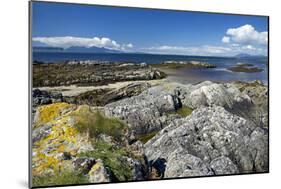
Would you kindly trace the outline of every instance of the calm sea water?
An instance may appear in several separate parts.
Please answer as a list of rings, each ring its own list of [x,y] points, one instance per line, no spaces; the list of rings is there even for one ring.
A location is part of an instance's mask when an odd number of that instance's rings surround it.
[[[142,54],[109,54],[97,53],[93,54],[87,53],[66,53],[44,52],[33,52],[33,60],[48,62],[52,62],[72,60],[91,60],[119,62],[133,62],[138,63],[145,62],[149,64],[157,64],[169,60],[187,60],[185,61],[192,60],[202,61],[217,65],[217,68],[211,69],[180,69],[175,72],[170,74],[168,79],[179,82],[184,83],[195,83],[206,80],[222,82],[229,81],[247,81],[260,80],[267,84],[268,84],[268,61],[266,57],[254,58],[215,57],[190,56],[172,55],[164,55]],[[226,68],[236,65],[238,63],[249,63],[263,69],[264,71],[256,73],[237,73],[229,71]]]

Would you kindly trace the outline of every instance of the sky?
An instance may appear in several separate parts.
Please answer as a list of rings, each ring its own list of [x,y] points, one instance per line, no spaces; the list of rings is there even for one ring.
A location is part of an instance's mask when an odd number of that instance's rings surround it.
[[[255,16],[248,16],[179,11],[173,11],[149,9],[128,8],[96,6],[73,4],[47,3],[45,2],[33,2],[32,25],[32,46],[47,46],[67,48],[71,46],[78,46],[89,47],[93,46],[100,47],[128,52],[142,52],[162,54],[196,55],[211,56],[230,56],[242,53],[246,53],[256,55],[267,55],[267,40],[268,22],[267,17]]]

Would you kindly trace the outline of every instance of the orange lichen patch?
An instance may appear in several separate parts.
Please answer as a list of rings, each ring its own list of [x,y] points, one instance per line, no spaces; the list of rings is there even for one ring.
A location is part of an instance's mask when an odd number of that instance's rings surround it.
[[[36,113],[35,126],[41,125],[42,124],[47,123],[51,121],[60,116],[61,116],[62,113],[68,109],[73,107],[76,105],[72,105],[67,103],[52,103],[54,104],[40,106],[37,111]]]

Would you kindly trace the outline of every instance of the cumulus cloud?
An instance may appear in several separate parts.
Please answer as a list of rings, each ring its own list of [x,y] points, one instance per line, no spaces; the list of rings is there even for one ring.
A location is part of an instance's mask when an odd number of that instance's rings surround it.
[[[262,48],[262,47],[258,48],[251,45],[245,45],[231,44],[233,45],[221,46],[206,45],[198,46],[171,46],[167,45],[150,47],[146,48],[142,48],[142,51],[145,52],[161,54],[170,54],[189,55],[210,56],[232,56],[241,53],[245,53],[255,55],[262,55],[260,54],[266,55],[267,51],[266,48]]]
[[[213,46],[209,45],[197,46],[198,47],[192,46],[186,46],[188,47],[180,46],[174,46],[165,45],[161,46],[157,46],[153,47],[143,48],[143,51],[152,53],[167,54],[171,54],[190,55],[203,55],[207,56],[224,55],[226,56],[231,50],[232,49],[228,47],[218,46]]]
[[[127,46],[125,47],[129,48],[133,48],[133,44],[130,43],[125,45]]]
[[[110,49],[119,50],[129,48],[133,48],[133,46],[131,43],[127,44],[120,44],[116,42],[116,41],[109,38],[103,37],[99,38],[99,37],[90,38],[76,37],[69,36],[66,36],[62,37],[35,37],[31,40],[42,43],[48,45],[48,46],[57,47],[67,48],[72,46],[91,47],[93,46],[98,47],[104,47]]]
[[[227,43],[236,43],[246,45],[267,45],[268,41],[268,32],[266,31],[260,32],[255,29],[252,25],[247,24],[237,28],[229,28],[226,33],[224,37],[223,35],[222,42]]]
[[[225,36],[222,38],[222,42],[225,43],[229,43],[230,41],[230,37]]]

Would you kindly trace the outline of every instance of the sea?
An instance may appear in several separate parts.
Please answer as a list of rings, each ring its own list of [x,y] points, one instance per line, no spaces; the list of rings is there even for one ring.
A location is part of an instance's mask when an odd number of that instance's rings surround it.
[[[50,63],[55,62],[59,62],[73,60],[95,60],[99,61],[120,62],[131,62],[138,63],[157,64],[161,63],[165,61],[173,60],[178,61],[192,61],[190,60],[207,62],[213,64],[217,66],[216,68],[204,69],[178,69],[174,71],[168,73],[168,80],[179,82],[185,84],[196,83],[208,80],[216,82],[246,81],[251,81],[258,80],[262,81],[266,85],[268,85],[268,57],[220,57],[198,56],[170,55],[148,54],[120,53],[87,53],[53,52],[33,52],[33,60],[41,61]],[[237,63],[251,64],[258,68],[262,68],[264,70],[262,72],[250,73],[241,73],[233,72],[226,69],[228,68],[237,65]]]

